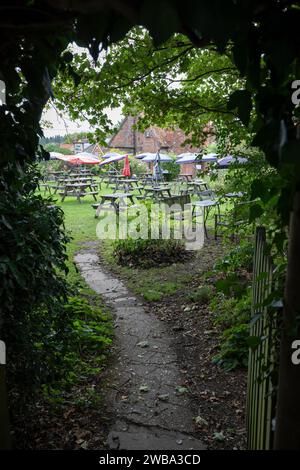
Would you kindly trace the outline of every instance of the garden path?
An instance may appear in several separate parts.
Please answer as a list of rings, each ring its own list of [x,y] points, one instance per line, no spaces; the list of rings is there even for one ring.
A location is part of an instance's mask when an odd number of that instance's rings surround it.
[[[115,358],[110,380],[111,385],[107,405],[113,408],[115,420],[107,438],[108,447],[112,449],[129,450],[137,449],[146,450],[190,450],[201,450],[205,448],[204,444],[193,436],[195,430],[189,399],[183,386],[175,351],[171,348],[171,340],[165,325],[152,313],[145,311],[139,299],[132,294],[122,282],[102,268],[97,252],[97,244],[91,244],[75,255],[75,261],[88,285],[103,297],[104,302],[113,310],[115,318]]]

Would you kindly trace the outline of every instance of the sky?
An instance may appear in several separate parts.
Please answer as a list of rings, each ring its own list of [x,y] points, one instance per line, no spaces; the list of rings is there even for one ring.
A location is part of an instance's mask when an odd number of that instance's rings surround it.
[[[93,129],[86,120],[79,121],[75,121],[70,119],[66,113],[62,114],[63,118],[61,118],[52,106],[43,113],[42,121],[46,121],[50,123],[51,128],[43,127],[45,137],[49,137],[57,135],[64,135],[68,133],[93,131]],[[107,110],[108,115],[115,125],[122,118],[121,109]]]
[[[63,113],[63,119],[59,116],[54,107],[51,104],[50,107],[44,112],[42,117],[42,121],[46,121],[50,123],[51,127],[47,128],[42,126],[44,133],[45,137],[49,137],[57,135],[64,135],[69,133],[80,132],[93,132],[93,127],[85,120],[79,121],[75,121],[70,119],[67,113]],[[107,109],[107,113],[114,125],[122,119],[121,108],[111,110]],[[79,53],[81,52],[88,54],[88,50],[80,47],[74,43],[67,48],[72,52]]]

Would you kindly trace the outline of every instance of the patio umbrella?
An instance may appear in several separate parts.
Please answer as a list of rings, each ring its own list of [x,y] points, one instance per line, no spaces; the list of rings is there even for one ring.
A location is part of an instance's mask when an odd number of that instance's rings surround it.
[[[208,153],[210,154],[203,155],[201,159],[200,160],[200,161],[207,162],[216,162],[217,160],[217,158],[219,154],[215,153]]]
[[[105,159],[115,156],[117,156],[122,155],[116,152],[109,152],[107,153],[100,156],[100,157]]]
[[[199,161],[200,155],[195,153],[184,153],[179,155],[178,156],[176,162],[178,164],[197,163],[195,162]]]
[[[145,158],[146,157],[150,157],[154,156],[155,158],[156,154],[157,153],[144,152],[146,153],[142,153],[134,156],[136,157],[134,158],[140,159],[140,160]]]
[[[90,152],[78,152],[80,153],[76,153],[76,157],[82,157],[86,158],[85,157],[93,159],[96,159],[98,163],[99,162],[99,158],[92,153]]]
[[[50,152],[50,157],[51,159],[55,159],[62,160],[66,162],[71,162],[71,159],[74,158],[74,155],[67,155],[61,154],[57,152]],[[54,155],[52,157],[52,154],[56,154]]]
[[[106,165],[107,164],[114,163],[121,160],[125,159],[126,155],[121,155],[117,154],[117,155],[107,158],[100,163],[100,166]]]
[[[97,157],[94,156],[92,157],[81,156],[77,153],[77,154],[72,156],[68,161],[74,165],[97,165],[101,162],[100,161]]]
[[[128,155],[126,155],[125,158],[124,163],[124,167],[122,173],[122,175],[126,177],[130,177],[131,173],[130,169],[130,165]]]
[[[143,158],[142,161],[145,162],[149,163],[152,162],[156,162],[157,158],[157,153],[155,154],[150,154],[150,155]],[[165,154],[159,154],[160,163],[161,162],[167,162],[172,161],[172,157],[169,156]]]
[[[218,160],[217,164],[217,168],[220,169],[225,169],[229,168],[230,165],[235,163],[240,164],[244,164],[248,162],[248,159],[244,157],[240,157],[229,155],[227,156],[222,158]]]
[[[49,152],[50,154],[50,159],[62,159],[60,158],[64,156],[65,155],[59,152],[51,151],[53,152]]]

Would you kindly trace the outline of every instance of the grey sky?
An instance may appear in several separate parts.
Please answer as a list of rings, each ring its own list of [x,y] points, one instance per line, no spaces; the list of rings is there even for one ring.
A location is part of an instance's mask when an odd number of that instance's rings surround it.
[[[92,131],[93,129],[87,121],[74,121],[69,118],[67,114],[63,114],[63,119],[59,116],[53,107],[49,107],[43,114],[42,120],[50,123],[52,127],[48,128],[44,127],[44,133],[45,137],[50,137],[56,135],[63,135],[69,133],[85,131]],[[118,122],[122,118],[121,109],[116,109],[112,110],[108,110],[107,113],[110,118],[114,124]]]

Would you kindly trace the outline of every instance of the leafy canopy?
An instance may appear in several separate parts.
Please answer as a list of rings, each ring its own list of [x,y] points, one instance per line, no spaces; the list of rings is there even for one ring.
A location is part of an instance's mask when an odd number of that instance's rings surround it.
[[[190,137],[190,141],[197,145],[204,140],[212,122],[217,130],[226,127],[227,138],[229,133],[232,141],[238,141],[248,135],[241,121],[237,119],[236,109],[238,105],[232,100],[232,109],[228,109],[227,102],[231,93],[242,93],[239,89],[244,83],[232,61],[232,52],[229,47],[222,56],[212,47],[201,50],[197,48],[185,36],[177,34],[161,45],[156,47],[148,32],[141,28],[133,28],[123,40],[110,46],[105,54],[101,54],[96,66],[87,52],[81,51],[73,54],[73,59],[71,63],[72,73],[69,68],[61,72],[54,83],[54,91],[57,107],[63,110],[67,109],[74,119],[84,116],[93,125],[97,127],[98,138],[105,136],[111,124],[105,113],[107,108],[117,108],[122,105],[124,114],[139,114],[139,127],[143,128],[155,124],[165,127],[180,126]],[[246,109],[242,108],[238,110],[248,125],[249,119]],[[74,80],[74,73],[80,77],[80,81]]]

